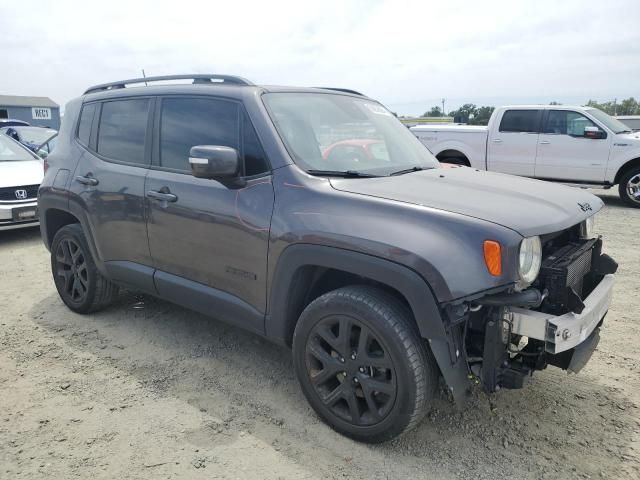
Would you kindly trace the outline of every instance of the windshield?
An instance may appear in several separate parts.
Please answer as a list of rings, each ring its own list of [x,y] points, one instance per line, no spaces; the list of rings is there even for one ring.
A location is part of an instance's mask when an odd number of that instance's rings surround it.
[[[34,158],[27,150],[9,138],[4,136],[5,135],[0,135],[0,162],[7,161],[14,161],[33,160]]]
[[[604,112],[598,109],[592,108],[586,110],[594,117],[615,133],[631,132],[629,127],[618,120],[610,116]]]
[[[373,175],[385,175],[404,170],[410,171],[438,167],[439,163],[409,130],[398,121],[392,113],[375,101],[342,95],[317,93],[267,93],[263,97],[275,125],[289,152],[298,166],[310,172],[355,172]]]
[[[18,134],[21,142],[31,144],[37,146],[41,145],[54,135],[57,132],[54,130],[45,128],[37,127],[10,127],[6,130],[15,130]]]

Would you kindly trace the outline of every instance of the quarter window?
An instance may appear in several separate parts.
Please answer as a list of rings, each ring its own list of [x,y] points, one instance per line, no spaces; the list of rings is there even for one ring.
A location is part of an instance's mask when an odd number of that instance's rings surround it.
[[[590,126],[596,126],[592,121],[583,115],[574,111],[554,110],[550,110],[543,130],[545,134],[561,134],[580,137],[584,136],[585,127]]]
[[[144,155],[149,106],[149,99],[138,99],[121,100],[105,102],[102,106],[99,125],[97,150],[99,154],[111,159],[124,162],[138,164],[146,164]]]
[[[89,146],[90,134],[93,120],[96,107],[96,103],[85,105],[82,109],[79,122],[77,139],[84,145]]]
[[[502,132],[514,132],[535,133],[539,133],[539,110],[507,110],[502,117],[499,130]]]
[[[245,175],[248,176],[257,175],[265,172],[269,170],[269,165],[266,159],[266,156],[260,143],[254,128],[247,114],[243,112],[243,151]]]

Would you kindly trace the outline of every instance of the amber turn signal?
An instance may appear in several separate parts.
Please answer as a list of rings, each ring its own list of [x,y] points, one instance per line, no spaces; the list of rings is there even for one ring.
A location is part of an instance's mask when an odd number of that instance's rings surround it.
[[[491,240],[485,240],[483,245],[484,257],[485,263],[490,274],[494,276],[500,276],[502,273],[502,265],[501,246],[499,242]]]

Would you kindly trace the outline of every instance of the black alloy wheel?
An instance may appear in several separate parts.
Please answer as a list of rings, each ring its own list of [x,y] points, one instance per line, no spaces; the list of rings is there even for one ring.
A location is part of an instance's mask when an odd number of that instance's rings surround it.
[[[71,224],[62,227],[55,234],[51,243],[51,268],[57,290],[64,303],[72,310],[79,313],[86,313],[95,312],[106,307],[117,297],[120,288],[102,275],[95,264],[82,228],[80,224]]]
[[[371,443],[384,442],[414,428],[428,411],[438,383],[439,371],[431,352],[420,335],[411,311],[401,299],[379,287],[364,285],[354,285],[340,288],[324,294],[312,301],[303,311],[296,325],[293,337],[293,357],[294,367],[304,395],[320,418],[336,431],[356,440]]]
[[[331,315],[321,320],[314,328],[306,344],[306,367],[310,380],[324,405],[337,416],[354,425],[361,426],[373,425],[380,422],[389,413],[395,401],[397,391],[395,369],[383,341],[358,319],[343,315]]]
[[[56,264],[56,282],[60,282],[59,290],[62,292],[72,301],[79,304],[85,301],[88,293],[89,285],[89,274],[85,256],[80,246],[74,239],[66,238],[58,243],[55,254]]]

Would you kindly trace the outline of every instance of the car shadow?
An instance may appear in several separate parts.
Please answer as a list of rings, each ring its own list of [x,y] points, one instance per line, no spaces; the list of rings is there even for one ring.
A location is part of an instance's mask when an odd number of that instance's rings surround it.
[[[579,474],[595,477],[601,474],[605,464],[607,478],[618,478],[617,469],[610,466],[612,455],[625,455],[632,435],[615,435],[616,431],[633,431],[633,419],[620,408],[633,409],[620,392],[598,384],[595,375],[569,376],[558,370],[540,372],[525,389],[488,396],[478,391],[473,392],[465,406],[453,406],[441,391],[428,415],[417,429],[391,442],[373,446],[356,443],[333,432],[318,419],[307,403],[297,383],[288,349],[271,343],[258,336],[149,296],[124,291],[112,307],[96,314],[83,316],[70,312],[54,294],[35,304],[30,313],[36,323],[77,350],[90,353],[135,378],[142,387],[160,395],[176,398],[218,419],[184,434],[188,441],[201,448],[236,440],[239,431],[246,431],[269,445],[277,445],[279,452],[310,472],[324,461],[370,471],[374,466],[394,477],[399,472],[433,472],[438,479],[452,474],[472,478],[488,475],[503,478],[513,475],[522,478],[523,463],[532,477],[540,478],[540,472],[551,472],[551,478],[565,478]],[[611,435],[616,437],[616,451],[612,451]],[[315,452],[312,459],[303,452]]]

